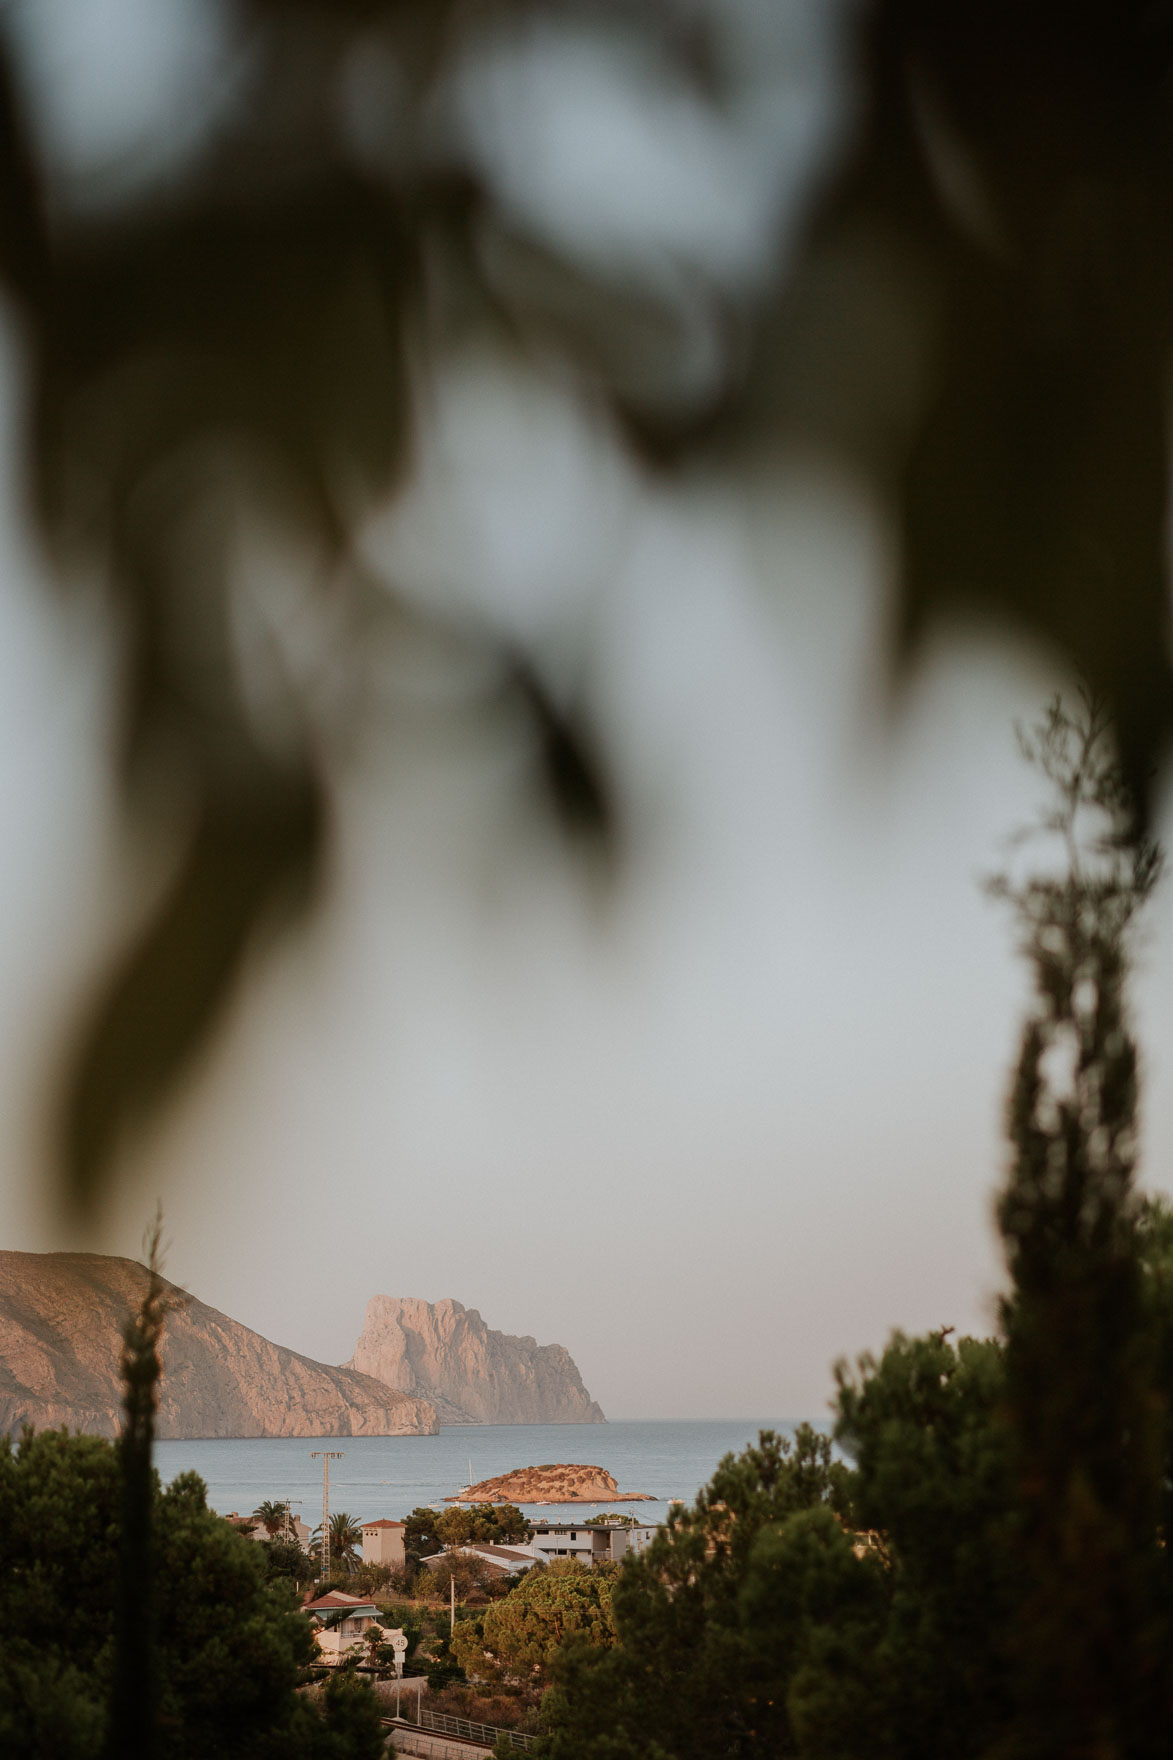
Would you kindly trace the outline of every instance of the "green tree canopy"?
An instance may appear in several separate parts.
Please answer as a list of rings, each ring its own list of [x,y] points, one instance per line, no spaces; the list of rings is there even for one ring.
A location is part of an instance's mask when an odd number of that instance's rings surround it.
[[[361,1560],[362,1535],[362,1525],[346,1511],[336,1511],[329,1518],[329,1550],[331,1571],[340,1571],[347,1576]],[[311,1546],[312,1557],[320,1561],[323,1555],[322,1528],[320,1523],[315,1530]]]
[[[664,1530],[641,1556],[624,1560],[611,1600],[616,1642],[604,1650],[578,1642],[565,1646],[553,1664],[554,1684],[543,1705],[548,1754],[564,1760],[598,1754],[619,1760],[654,1754],[701,1755],[732,1752],[769,1759],[785,1751],[789,1736],[784,1698],[776,1691],[782,1662],[746,1610],[747,1585],[760,1536],[793,1521],[844,1569],[856,1563],[842,1524],[850,1509],[850,1471],[833,1456],[830,1438],[803,1424],[792,1439],[767,1431],[740,1456],[726,1456],[692,1508],[673,1508]],[[758,1574],[773,1572],[776,1561],[766,1561]]]
[[[409,1565],[418,1566],[421,1559],[434,1554],[442,1549],[442,1543],[436,1528],[440,1513],[426,1506],[417,1506],[406,1519],[404,1526],[404,1538],[405,1556]]]
[[[464,1545],[472,1536],[474,1520],[471,1510],[455,1505],[437,1516],[434,1527],[437,1536],[443,1546],[449,1548]]]
[[[121,1522],[121,1484],[117,1450],[104,1439],[48,1431],[0,1441],[0,1752],[52,1760],[94,1760],[103,1750],[113,1666],[114,1596]],[[153,1503],[160,1712],[159,1760],[319,1760],[335,1754],[332,1700],[319,1707],[296,1693],[314,1653],[310,1629],[288,1584],[268,1577],[263,1548],[236,1535],[228,1523],[208,1509],[202,1480],[186,1472],[162,1490],[154,1480]],[[334,1707],[357,1730],[365,1714],[354,1699]],[[357,1738],[346,1760],[382,1752]]]
[[[571,1637],[594,1648],[607,1648],[615,1641],[611,1608],[613,1575],[607,1568],[593,1568],[570,1558],[527,1573],[525,1578],[507,1597],[493,1603],[479,1620],[458,1622],[453,1639],[453,1648],[467,1674],[490,1679],[500,1674],[523,1680],[543,1677],[556,1650]]]
[[[516,1505],[483,1503],[466,1507],[454,1506],[433,1517],[433,1533],[444,1546],[457,1546],[473,1542],[500,1544],[529,1539],[533,1529]]]
[[[472,1506],[470,1513],[473,1519],[471,1540],[500,1544],[526,1541],[532,1536],[533,1528],[517,1505],[507,1504],[481,1504]]]
[[[266,1499],[253,1512],[254,1520],[260,1521],[269,1539],[274,1539],[284,1531],[290,1513],[288,1503]]]

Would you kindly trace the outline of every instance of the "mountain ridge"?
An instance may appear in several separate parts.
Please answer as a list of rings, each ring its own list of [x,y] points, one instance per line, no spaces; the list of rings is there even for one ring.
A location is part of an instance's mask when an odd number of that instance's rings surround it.
[[[164,1280],[172,1306],[164,1331],[156,1433],[160,1440],[245,1437],[434,1434],[439,1425],[433,1404],[353,1369],[328,1365],[278,1345]],[[121,1392],[118,1374],[122,1323],[141,1298],[148,1272],[137,1261],[93,1253],[28,1253],[0,1249],[0,1433],[13,1433],[29,1422],[38,1428],[65,1426],[112,1437],[119,1427]]]

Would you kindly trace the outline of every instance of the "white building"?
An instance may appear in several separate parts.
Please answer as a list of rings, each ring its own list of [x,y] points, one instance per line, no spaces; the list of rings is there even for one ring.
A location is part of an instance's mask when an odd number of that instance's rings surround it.
[[[340,1591],[333,1591],[303,1605],[303,1611],[311,1618],[320,1661],[334,1667],[354,1653],[365,1651],[368,1633],[375,1633],[381,1641],[390,1643],[398,1652],[403,1635],[401,1629],[382,1626],[378,1619],[378,1611],[374,1604]]]
[[[642,1553],[658,1531],[658,1524],[638,1524],[630,1527],[619,1523],[590,1524],[572,1518],[561,1522],[540,1521],[535,1524],[533,1536],[524,1549],[531,1552],[537,1562],[549,1562],[557,1558],[575,1558],[585,1563],[617,1562],[630,1553]]]
[[[405,1566],[404,1522],[382,1518],[362,1523],[362,1552],[363,1562],[389,1566],[400,1570]]]

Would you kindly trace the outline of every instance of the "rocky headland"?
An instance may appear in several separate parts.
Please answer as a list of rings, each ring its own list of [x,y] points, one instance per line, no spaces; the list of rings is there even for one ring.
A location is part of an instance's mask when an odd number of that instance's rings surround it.
[[[505,1502],[519,1504],[551,1504],[655,1501],[649,1494],[620,1491],[613,1476],[603,1468],[592,1465],[560,1463],[516,1469],[504,1475],[480,1481],[444,1502],[466,1504]]]
[[[174,1304],[164,1331],[157,1434],[162,1439],[433,1434],[438,1427],[434,1406],[411,1391],[401,1391],[356,1369],[331,1367],[274,1344],[220,1312],[168,1285]],[[93,1253],[0,1253],[0,1433],[17,1431],[26,1422],[38,1428],[65,1426],[109,1437],[117,1433],[121,1398],[119,1371],[121,1330],[128,1312],[139,1302],[146,1278],[145,1268],[131,1260]]]
[[[363,1330],[347,1367],[357,1369],[402,1392],[426,1399],[436,1410],[440,1423],[528,1424],[537,1423],[597,1423],[605,1421],[599,1405],[591,1399],[573,1359],[561,1344],[538,1345],[533,1337],[509,1335],[489,1328],[478,1312],[450,1299],[432,1304],[418,1298],[377,1295],[368,1302]]]

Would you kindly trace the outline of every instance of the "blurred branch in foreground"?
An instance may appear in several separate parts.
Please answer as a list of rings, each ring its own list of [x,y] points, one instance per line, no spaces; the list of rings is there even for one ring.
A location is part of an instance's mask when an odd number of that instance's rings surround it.
[[[896,528],[901,559],[895,645],[906,656],[935,614],[961,601],[1034,633],[1089,679],[1116,726],[1125,775],[1139,805],[1172,720],[1166,603],[1167,367],[1173,321],[1173,9],[1148,3],[872,0],[872,5],[508,0],[472,7],[455,0],[230,0],[171,8],[123,9],[144,49],[111,84],[123,44],[51,6],[9,6],[0,25],[0,267],[28,358],[27,474],[46,547],[61,577],[103,580],[123,647],[121,699],[126,800],[133,819],[169,826],[173,876],[89,1014],[62,1106],[66,1181],[76,1200],[93,1203],[129,1130],[150,1119],[220,1018],[255,938],[315,896],[327,833],[329,770],[310,698],[276,631],[267,666],[241,645],[239,622],[251,589],[240,536],[251,521],[279,526],[310,561],[325,600],[357,593],[356,536],[406,483],[431,372],[458,339],[473,337],[560,378],[608,411],[612,442],[661,467],[696,458],[732,469],[796,439],[864,475]],[[509,659],[559,812],[606,843],[617,805],[590,716],[504,630],[484,628],[485,648]]]

